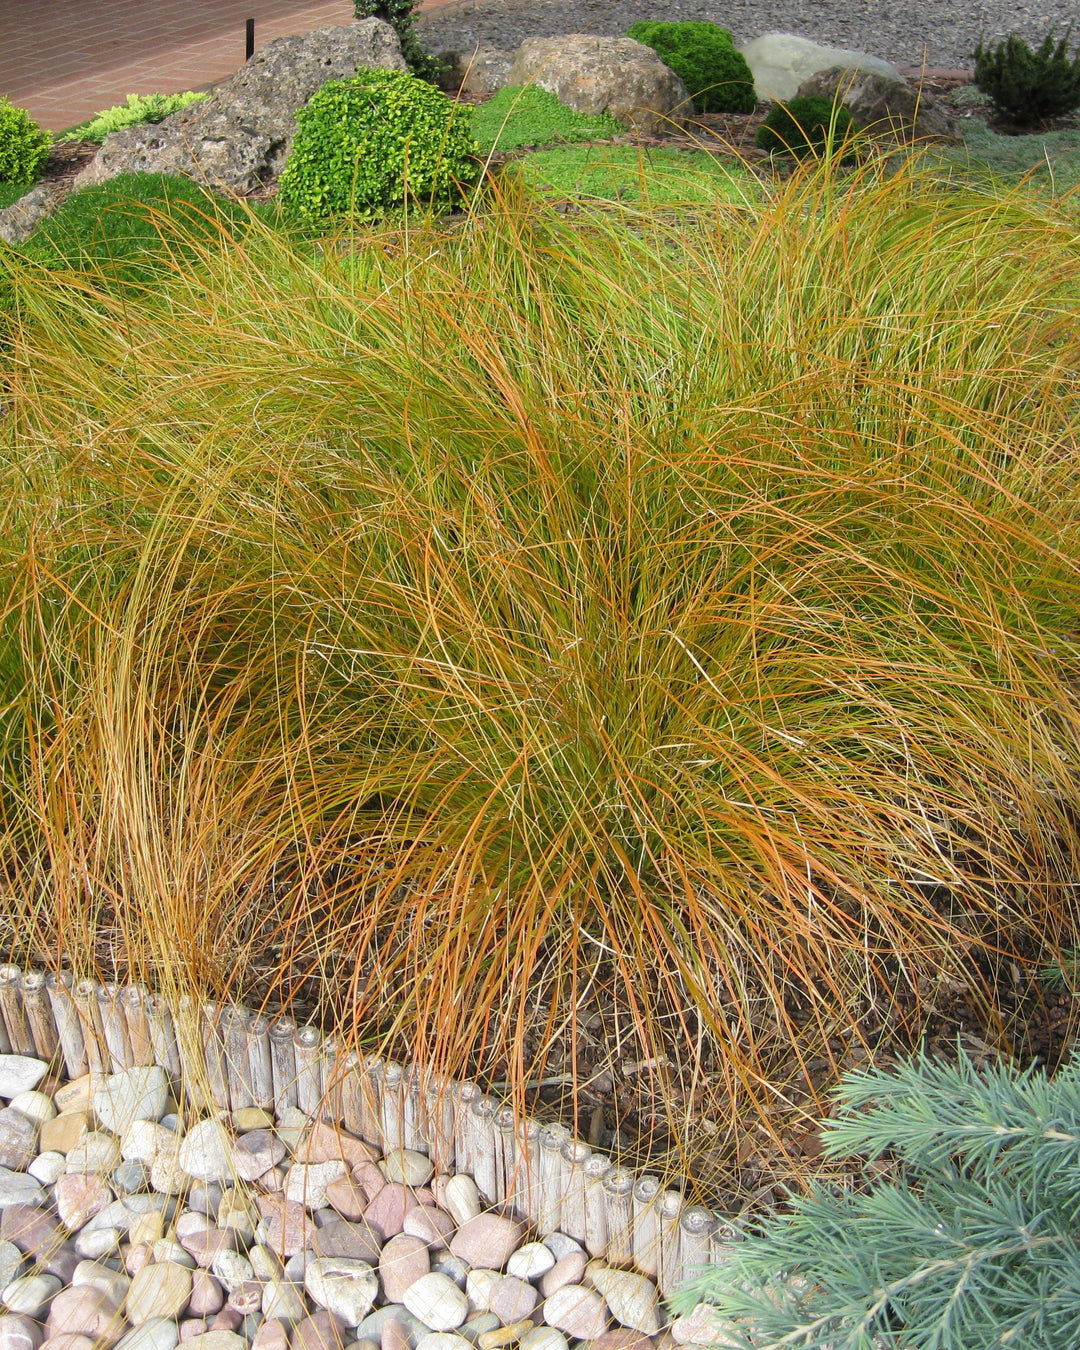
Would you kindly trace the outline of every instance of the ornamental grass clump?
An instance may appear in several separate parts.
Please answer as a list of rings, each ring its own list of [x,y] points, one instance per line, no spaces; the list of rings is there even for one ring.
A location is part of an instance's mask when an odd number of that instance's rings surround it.
[[[913,1037],[957,986],[988,1035],[1009,1035],[997,990],[1077,942],[1077,671],[1080,243],[1070,222],[1027,198],[943,188],[916,167],[848,173],[803,165],[773,193],[696,213],[590,213],[585,229],[499,178],[452,230],[421,222],[309,246],[260,227],[209,239],[135,296],[13,260],[16,310],[0,507],[5,606],[0,636],[5,951],[258,1003],[293,1005],[355,1042],[504,1084],[520,1106],[545,1065],[575,1088],[586,1065],[666,1058],[695,1081],[695,1111],[673,1094],[666,1104],[677,1140],[707,1111],[732,1138],[751,1117],[778,1131],[853,1046]]]

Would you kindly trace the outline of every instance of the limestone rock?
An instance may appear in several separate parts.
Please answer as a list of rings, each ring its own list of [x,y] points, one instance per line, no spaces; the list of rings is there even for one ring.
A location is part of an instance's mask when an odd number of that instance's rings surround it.
[[[447,85],[453,92],[482,97],[493,94],[508,83],[508,75],[514,60],[514,52],[490,46],[480,46],[471,51],[453,51],[442,53],[441,57],[450,68]]]
[[[578,34],[573,36],[528,39],[520,46],[505,81],[510,86],[534,84],[556,95],[562,103],[581,113],[596,114],[606,111],[639,134],[649,135],[678,126],[692,113],[692,101],[682,81],[650,48],[629,38],[598,37]]]
[[[671,1323],[670,1334],[673,1342],[678,1345],[713,1346],[726,1350],[739,1344],[737,1327],[714,1307],[700,1302],[690,1313],[677,1318]]]
[[[197,1123],[182,1139],[179,1149],[179,1165],[187,1175],[203,1181],[222,1181],[230,1178],[232,1171],[232,1145],[227,1131],[220,1119],[214,1118]]]
[[[78,1144],[88,1131],[88,1113],[84,1107],[77,1110],[63,1112],[41,1125],[39,1137],[39,1146],[43,1152],[58,1152],[65,1155]]]
[[[345,1175],[346,1166],[343,1160],[306,1164],[294,1163],[288,1173],[285,1190],[286,1200],[302,1204],[313,1211],[325,1208],[329,1205],[326,1188],[329,1184]]]
[[[405,70],[399,41],[392,27],[374,18],[340,27],[319,28],[307,34],[281,38],[266,44],[232,77],[218,84],[207,98],[155,123],[112,132],[93,161],[76,179],[77,188],[101,182],[120,173],[138,170],[181,174],[241,193],[255,190],[283,169],[296,128],[295,113],[328,80],[350,77],[363,67]]]
[[[852,71],[838,65],[816,73],[801,84],[797,92],[798,97],[820,97],[833,101],[838,95],[860,129],[876,134],[892,134],[902,138],[951,137],[957,134],[956,122],[931,95],[876,71],[860,70]]]
[[[101,1173],[111,1170],[120,1160],[119,1142],[111,1135],[102,1131],[88,1131],[68,1153],[65,1171],[69,1173]]]
[[[462,1225],[481,1214],[478,1192],[474,1181],[468,1174],[462,1173],[443,1180],[441,1186],[437,1187],[437,1194],[443,1207],[449,1212],[456,1224]]]
[[[751,69],[758,98],[785,102],[796,96],[800,86],[811,76],[820,71],[839,66],[846,71],[871,71],[902,82],[900,72],[889,63],[862,52],[827,46],[796,35],[773,32],[758,37],[740,49]]]
[[[565,1285],[544,1302],[544,1319],[548,1325],[564,1332],[573,1339],[591,1340],[603,1334],[607,1327],[606,1306],[598,1293],[581,1285]]]
[[[614,1318],[625,1327],[631,1328],[647,1336],[657,1333],[660,1328],[657,1289],[652,1281],[634,1272],[606,1267],[592,1269],[589,1277],[593,1285],[603,1296]]]

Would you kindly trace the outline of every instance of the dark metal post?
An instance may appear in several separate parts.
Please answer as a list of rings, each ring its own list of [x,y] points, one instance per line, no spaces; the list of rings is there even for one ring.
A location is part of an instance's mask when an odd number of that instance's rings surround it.
[[[254,42],[255,18],[248,18],[246,21],[246,49],[245,60],[250,60],[254,52]]]

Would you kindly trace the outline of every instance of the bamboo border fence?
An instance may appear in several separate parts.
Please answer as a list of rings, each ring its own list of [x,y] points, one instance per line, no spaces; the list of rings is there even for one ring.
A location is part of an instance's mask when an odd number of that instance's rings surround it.
[[[734,1238],[732,1230],[703,1206],[687,1203],[679,1189],[665,1189],[659,1178],[618,1167],[560,1126],[523,1118],[472,1082],[441,1079],[395,1062],[350,1051],[312,1025],[299,1026],[284,1016],[274,1020],[242,1007],[182,999],[175,1009],[145,988],[73,980],[71,975],[0,967],[0,1053],[26,1054],[62,1065],[68,1076],[115,1073],[137,1066],[159,1065],[197,1108],[227,1110],[256,1106],[279,1113],[288,1106],[337,1124],[383,1151],[400,1146],[427,1154],[440,1172],[469,1172],[487,1206],[506,1209],[544,1235],[559,1230],[581,1243],[590,1255],[647,1275],[666,1296],[698,1266],[723,1260]]]

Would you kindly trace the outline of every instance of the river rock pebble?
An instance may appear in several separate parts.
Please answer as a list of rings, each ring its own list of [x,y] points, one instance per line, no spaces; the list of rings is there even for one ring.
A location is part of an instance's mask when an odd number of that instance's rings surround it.
[[[94,1114],[102,1127],[121,1136],[136,1121],[158,1122],[165,1112],[168,1103],[169,1087],[165,1071],[157,1066],[132,1068],[107,1077],[95,1091],[92,1098]]]
[[[230,1178],[232,1173],[232,1145],[227,1131],[219,1118],[212,1118],[198,1123],[182,1138],[179,1151],[179,1165],[188,1176],[202,1181],[220,1182]]]
[[[21,1315],[0,1315],[0,1350],[37,1350],[43,1340],[43,1330],[34,1319]]]
[[[0,1108],[0,1166],[17,1171],[24,1169],[35,1157],[38,1132],[38,1125],[11,1106]]]
[[[32,1057],[14,1054],[0,1054],[0,1097],[10,1100],[35,1088],[47,1072],[48,1066],[45,1061]]]
[[[15,1205],[35,1205],[46,1199],[42,1184],[42,1178],[29,1172],[13,1171],[5,1167],[0,1167],[0,1210]],[[33,1168],[36,1158],[29,1162],[28,1166]]]
[[[472,1266],[503,1270],[512,1253],[521,1245],[525,1234],[524,1226],[516,1220],[493,1214],[481,1214],[464,1222],[450,1241],[449,1248],[451,1253]]]
[[[625,1270],[593,1266],[588,1275],[593,1286],[603,1297],[616,1321],[647,1336],[657,1333],[660,1328],[657,1290],[653,1282],[644,1276]]]
[[[603,1334],[607,1327],[607,1312],[603,1299],[596,1291],[581,1285],[565,1285],[544,1302],[544,1319],[548,1325],[564,1332],[573,1339],[591,1340]]]
[[[433,1272],[423,1276],[408,1288],[402,1301],[407,1310],[433,1331],[452,1331],[466,1321],[469,1311],[468,1298],[447,1275]]]

